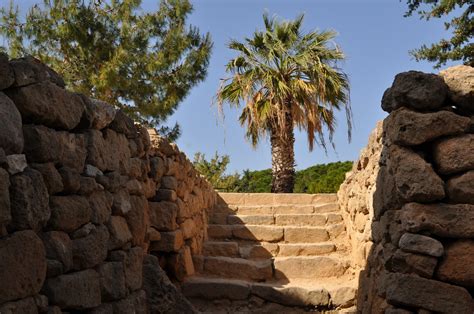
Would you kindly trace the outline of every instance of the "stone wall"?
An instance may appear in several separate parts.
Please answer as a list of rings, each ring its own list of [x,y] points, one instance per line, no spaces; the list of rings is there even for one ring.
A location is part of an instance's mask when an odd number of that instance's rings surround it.
[[[10,60],[0,53],[0,313],[53,313],[85,311],[91,313],[184,313],[195,311],[170,281],[178,282],[194,272],[192,255],[200,255],[203,241],[206,236],[207,210],[217,201],[213,188],[199,176],[188,159],[176,146],[133,122],[121,111],[117,111],[106,103],[67,91],[63,80],[53,71],[33,58]]]
[[[345,179],[338,192],[338,201],[346,227],[346,231],[350,241],[351,262],[353,267],[356,271],[364,268],[372,246],[372,235],[371,222],[374,216],[373,205],[373,196],[376,189],[376,179],[380,168],[379,163],[380,157],[382,150],[382,139],[383,123],[379,122],[369,137],[368,145],[361,151],[359,159],[354,163],[352,171],[347,173]]]
[[[472,262],[474,253],[474,68],[465,66],[459,66],[441,72],[440,76],[411,71],[397,75],[391,87],[385,93],[382,100],[382,108],[391,114],[383,121],[382,152],[374,151],[378,166],[370,162],[363,153],[355,172],[349,176],[339,195],[342,205],[347,212],[346,221],[354,239],[352,243],[355,250],[359,250],[372,240],[373,246],[367,254],[367,264],[360,275],[358,298],[358,312],[366,313],[474,313],[474,269]],[[359,212],[366,213],[371,226],[370,236],[361,231],[368,229]],[[375,192],[373,186],[375,177]]]

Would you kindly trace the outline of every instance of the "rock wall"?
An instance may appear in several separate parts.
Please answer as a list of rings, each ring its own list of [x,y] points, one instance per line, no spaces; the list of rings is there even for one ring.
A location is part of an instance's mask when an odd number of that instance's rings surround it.
[[[383,121],[382,151],[374,150],[374,156],[367,158],[364,152],[355,172],[348,177],[339,195],[342,205],[347,213],[346,220],[354,249],[359,250],[372,240],[373,246],[367,254],[367,263],[360,275],[358,298],[358,312],[366,313],[474,313],[474,268],[471,263],[474,256],[474,68],[465,66],[458,66],[441,72],[440,76],[411,71],[397,75],[392,85],[385,93],[382,100],[382,108],[391,114]],[[371,226],[370,236],[366,234],[367,226],[359,212],[364,213]],[[371,162],[371,158],[379,162],[378,166]]]
[[[210,185],[199,176],[183,153],[154,132],[135,124],[121,111],[117,111],[108,104],[66,90],[63,80],[53,71],[33,58],[10,60],[0,53],[0,313],[59,313],[63,312],[114,313],[186,313],[195,311],[170,281],[178,282],[194,272],[192,255],[200,255],[207,228],[207,211],[216,201],[216,194]]]

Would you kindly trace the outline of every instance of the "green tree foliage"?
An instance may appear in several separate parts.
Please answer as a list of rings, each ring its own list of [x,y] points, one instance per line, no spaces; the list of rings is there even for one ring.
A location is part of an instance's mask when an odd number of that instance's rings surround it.
[[[452,29],[453,36],[448,39],[441,39],[440,41],[429,46],[423,45],[418,49],[409,52],[418,60],[427,60],[431,62],[436,62],[435,68],[439,68],[449,60],[460,60],[469,65],[474,66],[474,44],[472,41],[474,34],[474,21],[473,17],[474,11],[474,2],[471,0],[407,0],[408,10],[404,16],[410,16],[416,11],[422,19],[439,18],[450,15],[450,21],[445,23],[446,30]]]
[[[260,193],[271,192],[272,176],[271,168],[266,170],[252,171],[248,170],[244,170],[242,175],[239,180],[236,184],[235,189],[236,192],[243,192]]]
[[[201,35],[198,28],[186,26],[186,19],[192,10],[192,6],[188,0],[162,0],[156,12],[143,13],[140,8],[141,0],[43,0],[42,5],[34,5],[25,16],[20,16],[18,6],[11,0],[10,5],[0,9],[0,33],[6,40],[8,53],[13,57],[31,55],[46,63],[63,76],[71,89],[108,102],[124,110],[138,121],[156,126],[163,124],[189,92],[192,87],[205,78],[212,44],[209,34]],[[162,132],[172,131],[170,135],[178,136],[180,130],[176,124],[173,129],[162,128]]]
[[[336,33],[332,31],[313,31],[306,33],[302,32],[303,15],[292,21],[283,21],[263,15],[265,28],[261,31],[256,31],[253,36],[242,41],[231,40],[229,48],[237,52],[237,56],[228,63],[226,69],[231,75],[224,80],[217,94],[217,101],[220,108],[226,103],[239,108],[243,103],[242,112],[239,119],[241,124],[246,127],[248,137],[254,146],[263,138],[270,134],[272,150],[272,192],[292,192],[294,184],[294,127],[305,130],[307,134],[310,151],[316,143],[324,147],[326,142],[325,133],[329,134],[330,143],[336,128],[335,110],[345,109],[350,133],[351,127],[351,112],[349,102],[349,84],[347,76],[336,63],[344,59],[344,54],[333,42]]]
[[[227,167],[230,161],[230,159],[228,155],[219,156],[217,151],[211,160],[207,160],[205,155],[199,152],[195,154],[193,164],[196,170],[207,179],[208,182],[212,184],[215,189],[227,191],[233,191],[237,182],[239,178],[238,174],[230,175],[226,174]]]
[[[317,193],[336,193],[345,178],[345,174],[352,169],[352,162],[347,161],[345,162],[337,162],[320,165],[316,165],[300,171],[297,171],[296,176],[296,181],[294,191],[296,193],[308,193],[312,194]]]

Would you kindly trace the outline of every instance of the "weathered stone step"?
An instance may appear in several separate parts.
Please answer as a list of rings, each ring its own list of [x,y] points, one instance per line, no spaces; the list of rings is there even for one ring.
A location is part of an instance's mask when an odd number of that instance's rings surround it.
[[[339,212],[339,205],[335,202],[330,203],[312,204],[295,204],[251,205],[218,205],[212,209],[214,213],[227,214],[252,215],[261,215],[284,214],[301,214],[324,213]]]
[[[337,201],[337,194],[310,194],[288,193],[277,193],[279,194],[271,193],[219,193],[219,203],[233,205],[263,205],[286,204],[317,204],[335,202]]]
[[[234,241],[205,241],[203,248],[203,256],[210,256],[237,257],[248,259],[257,259],[272,258],[277,256],[281,257],[296,256],[313,256],[326,255],[335,252],[336,248],[335,244],[330,242],[312,244],[314,243],[297,243],[293,244],[277,243],[271,243],[263,242],[256,244],[239,243]]]
[[[211,275],[226,278],[247,279],[245,280],[262,281],[268,280],[273,277],[272,260],[254,261],[240,258],[222,257],[217,257],[205,256],[203,262],[203,270],[206,275]]]
[[[209,224],[232,225],[267,225],[290,226],[323,226],[327,224],[332,224],[340,222],[343,220],[342,215],[335,213],[313,214],[269,214],[249,215],[218,213],[210,214]]]
[[[263,241],[277,243],[275,242],[298,243],[316,243],[328,241],[331,238],[337,237],[344,229],[344,225],[340,223],[324,227],[292,226],[277,226],[255,225],[208,225],[208,235],[210,239],[235,239],[259,242]]]
[[[275,279],[300,279],[313,278],[338,277],[343,276],[349,265],[348,261],[336,257],[326,256],[299,256],[295,257],[278,257],[274,259]]]
[[[277,303],[284,305],[305,307],[309,306],[334,308],[351,306],[355,302],[356,290],[352,281],[341,282],[341,280],[329,278],[327,282],[317,283],[311,286],[294,283],[279,282],[265,283],[258,283],[240,280],[194,276],[186,279],[182,286],[182,290],[184,295],[189,298],[196,298],[205,299],[211,301],[222,299],[233,300],[248,300],[252,295],[257,296],[267,301]],[[327,284],[330,280],[336,282],[332,284]]]

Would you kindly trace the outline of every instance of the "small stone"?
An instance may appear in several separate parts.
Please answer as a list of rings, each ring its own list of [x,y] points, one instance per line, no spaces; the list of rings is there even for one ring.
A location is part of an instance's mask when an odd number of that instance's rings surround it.
[[[111,216],[111,217],[107,224],[110,236],[108,245],[108,249],[111,250],[118,249],[122,247],[127,243],[132,240],[132,234],[131,234],[126,221],[124,217],[118,216]]]
[[[442,256],[444,251],[443,245],[439,241],[429,237],[421,235],[409,233],[405,233],[400,239],[399,243],[399,247],[403,250],[407,252],[424,254],[436,257]]]
[[[23,172],[27,167],[27,163],[26,156],[22,154],[16,154],[12,155],[7,155],[6,157],[7,165],[7,169],[10,174],[10,175],[14,175],[18,173]]]
[[[415,109],[421,111],[434,111],[442,107],[447,96],[448,91],[448,87],[442,78],[434,74],[429,74],[416,71],[408,71],[396,75],[393,83],[390,89],[384,93],[382,101],[382,109],[388,112],[390,112],[403,106]]]
[[[444,174],[453,174],[465,171],[474,170],[474,134],[468,134],[464,135],[443,140],[436,144],[434,150],[434,158],[436,165],[437,163],[439,173]]]
[[[96,167],[89,164],[86,164],[84,174],[89,177],[92,177],[103,176],[103,172],[101,171]]]
[[[45,282],[44,290],[49,299],[51,304],[57,305],[63,309],[81,310],[95,307],[101,305],[101,295],[100,278],[97,272],[91,269],[63,275],[58,277],[49,279]]]
[[[474,204],[474,170],[465,173],[459,176],[452,178],[448,180],[446,185],[447,193],[449,200],[453,203]]]

